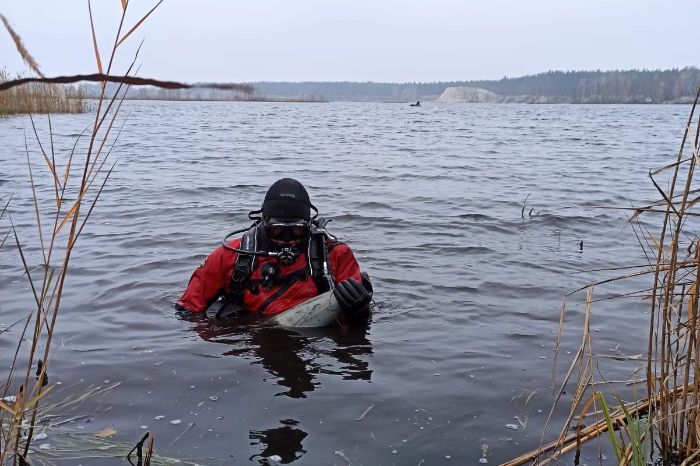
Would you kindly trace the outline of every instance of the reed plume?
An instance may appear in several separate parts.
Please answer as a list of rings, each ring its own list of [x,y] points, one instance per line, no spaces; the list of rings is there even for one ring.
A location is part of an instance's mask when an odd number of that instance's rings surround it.
[[[21,38],[15,31],[12,27],[7,19],[4,15],[0,14],[0,18],[12,38],[15,45],[19,54],[27,65],[39,76],[44,77],[37,62],[27,50],[23,43]]]

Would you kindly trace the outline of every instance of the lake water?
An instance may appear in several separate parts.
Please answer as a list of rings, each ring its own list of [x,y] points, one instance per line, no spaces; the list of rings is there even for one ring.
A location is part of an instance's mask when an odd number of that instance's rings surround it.
[[[111,157],[119,162],[72,257],[49,373],[53,402],[78,396],[93,387],[119,385],[52,413],[61,419],[80,418],[59,427],[86,438],[110,426],[118,432],[112,439],[131,448],[147,430],[155,434],[156,453],[202,464],[315,464],[389,465],[476,464],[483,455],[493,465],[537,447],[552,399],[551,380],[553,349],[563,293],[617,273],[591,270],[645,263],[624,209],[658,198],[646,174],[675,159],[689,106],[430,105],[414,108],[399,104],[351,103],[307,104],[180,102],[126,102],[119,123],[126,122]],[[302,180],[323,216],[334,218],[329,230],[352,246],[362,267],[372,276],[375,290],[374,316],[368,327],[295,332],[248,322],[230,328],[181,318],[172,309],[194,269],[230,230],[248,226],[247,212],[258,208],[268,186],[282,176]],[[51,190],[27,117],[0,119],[0,198],[13,195],[10,211],[24,243],[37,245],[24,145],[25,129],[41,194]],[[635,298],[597,302],[592,327],[599,353],[637,354],[644,350],[648,302]],[[16,249],[9,239],[0,252],[0,324],[6,328],[25,315],[32,302]],[[91,115],[52,117],[57,160],[65,160],[76,136],[93,120]],[[566,369],[567,353],[577,346],[583,296],[572,299],[559,373]],[[0,367],[5,374],[21,331],[20,324],[0,334]],[[606,377],[629,380],[642,361],[607,367]],[[612,285],[600,293],[622,293],[649,286],[640,283]],[[49,428],[46,441],[56,451],[65,432]],[[45,116],[36,119],[45,148],[49,146]],[[121,460],[92,459],[82,464],[121,464]],[[6,217],[0,223],[0,239],[10,226]],[[550,439],[563,417],[556,413]],[[34,249],[30,264],[41,262]]]

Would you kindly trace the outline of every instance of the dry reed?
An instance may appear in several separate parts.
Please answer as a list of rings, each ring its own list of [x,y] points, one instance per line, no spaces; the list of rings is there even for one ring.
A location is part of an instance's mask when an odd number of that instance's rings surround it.
[[[16,46],[17,50],[19,54],[22,58],[25,63],[39,76],[44,77],[37,62],[25,47],[21,38],[15,31],[10,24],[10,23],[4,15],[0,14],[0,19],[3,23],[6,29],[12,38]]]
[[[694,209],[700,200],[693,172],[700,161],[700,119],[696,113],[700,88],[689,116],[675,161],[648,174],[661,199],[647,206],[635,209],[629,221],[649,263],[632,272],[583,287],[587,292],[581,343],[563,379],[547,424],[567,386],[575,386],[570,410],[558,439],[504,465],[511,466],[526,464],[545,464],[572,450],[579,452],[585,442],[613,428],[624,431],[630,444],[621,450],[619,465],[628,464],[633,455],[632,443],[641,439],[632,439],[630,426],[619,411],[612,416],[614,423],[605,424],[600,406],[596,401],[595,391],[600,389],[600,383],[594,379],[599,358],[592,352],[590,325],[594,287],[635,277],[648,277],[652,282],[648,288],[631,293],[650,299],[650,307],[645,368],[647,397],[644,401],[633,404],[635,410],[644,415],[650,423],[651,456],[663,464],[700,465],[700,326],[698,322],[698,292],[700,288],[700,243]],[[654,236],[640,220],[642,216],[648,223],[655,215],[661,227]],[[562,306],[556,349],[558,354],[566,311],[566,299]],[[598,421],[591,426],[583,428],[584,418],[594,416]],[[656,178],[665,173],[669,177],[663,184]]]
[[[87,108],[85,94],[81,89],[70,86],[60,86],[53,84],[34,83],[28,86],[16,87],[4,92],[0,92],[0,117],[23,114],[77,113],[84,113]],[[9,81],[8,71],[0,70],[0,83]]]
[[[54,331],[61,307],[61,300],[73,250],[115,166],[107,163],[113,146],[117,139],[112,130],[128,86],[120,84],[113,95],[107,96],[103,84],[101,98],[97,101],[94,122],[87,131],[87,151],[76,151],[80,136],[71,150],[63,152],[54,147],[50,116],[48,120],[49,141],[42,144],[32,114],[38,112],[40,107],[26,88],[13,87],[18,93],[16,99],[29,108],[32,129],[41,154],[36,154],[52,188],[48,190],[37,189],[34,177],[35,163],[27,147],[26,153],[38,244],[28,246],[23,244],[12,219],[11,208],[6,206],[1,210],[9,222],[15,248],[21,261],[33,298],[33,308],[22,320],[23,326],[4,387],[1,391],[0,412],[0,466],[27,464],[35,428],[40,427],[42,399],[52,390],[48,376]],[[106,73],[110,73],[114,57],[122,36],[122,28],[129,0],[123,2],[123,10]],[[25,51],[18,34],[10,29],[5,19],[4,21],[19,50]],[[130,75],[136,58],[124,75]],[[96,53],[98,68],[102,69],[100,58]],[[6,98],[6,90],[0,93],[0,99]],[[40,267],[30,267],[29,263],[40,263]],[[51,225],[47,232],[44,225]]]

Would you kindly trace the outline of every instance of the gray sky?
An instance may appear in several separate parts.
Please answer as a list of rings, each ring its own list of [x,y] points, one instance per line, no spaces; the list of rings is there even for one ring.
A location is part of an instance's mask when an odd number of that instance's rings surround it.
[[[570,70],[648,68],[666,68],[698,65],[697,30],[700,19],[698,0],[434,0],[421,2],[409,0],[257,0],[248,2],[231,0],[166,0],[121,49],[115,71],[123,71],[141,39],[146,39],[139,57],[140,76],[187,81],[260,81],[344,80],[361,81],[433,81],[489,79],[530,74],[553,69]],[[0,0],[0,7],[47,76],[94,72],[96,68],[86,0]],[[102,58],[106,66],[121,12],[120,0],[93,0],[93,11]],[[0,66],[12,71],[26,71],[5,28],[0,29]],[[156,0],[132,0],[126,22],[128,29],[155,4]]]

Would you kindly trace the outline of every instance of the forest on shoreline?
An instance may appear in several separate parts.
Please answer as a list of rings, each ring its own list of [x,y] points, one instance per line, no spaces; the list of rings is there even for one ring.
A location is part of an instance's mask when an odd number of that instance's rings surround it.
[[[472,95],[489,94],[489,102],[522,103],[692,103],[696,90],[700,84],[700,69],[692,66],[680,69],[653,70],[573,71],[552,71],[513,78],[505,77],[499,80],[486,80],[396,83],[384,82],[250,82],[255,90],[252,94],[211,89],[193,89],[167,90],[147,86],[129,89],[128,99],[181,100],[293,101],[309,102],[344,101],[394,102],[435,101],[449,88],[461,88],[480,91]],[[99,93],[99,84],[81,86],[87,97],[97,97]],[[462,100],[477,102],[485,100],[474,99]]]

